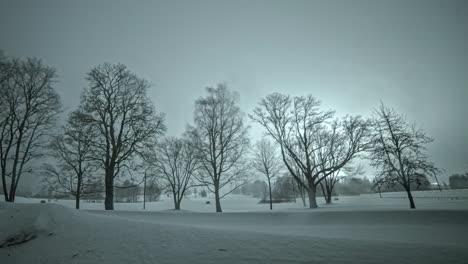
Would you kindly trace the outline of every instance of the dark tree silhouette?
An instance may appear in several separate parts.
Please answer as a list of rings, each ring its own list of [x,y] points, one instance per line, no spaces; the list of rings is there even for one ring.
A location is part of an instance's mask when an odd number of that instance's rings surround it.
[[[244,126],[243,120],[243,116],[238,105],[238,94],[231,92],[225,85],[221,84],[216,88],[206,88],[208,95],[197,100],[196,101],[194,121],[194,127],[190,128],[190,133],[191,141],[194,145],[201,168],[196,177],[200,183],[207,186],[208,190],[215,194],[216,208],[216,212],[222,212],[220,200],[240,186],[241,186],[247,176],[248,165],[245,159],[249,145],[248,132],[248,128]],[[221,194],[220,190],[226,186],[231,189]]]
[[[393,109],[387,107],[381,103],[380,107],[375,113],[375,118],[373,124],[373,147],[370,155],[371,165],[378,169],[375,182],[377,189],[387,186],[401,185],[407,193],[410,205],[410,208],[416,208],[411,191],[411,184],[420,185],[426,176],[435,176],[439,171],[429,159],[425,152],[426,150],[425,146],[434,140],[429,137],[420,129],[416,128],[416,124],[409,124],[405,117],[396,113]]]
[[[268,188],[269,190],[269,194],[270,210],[272,210],[272,188],[271,183],[272,179],[279,175],[282,169],[282,164],[281,159],[277,153],[275,147],[271,142],[266,139],[262,139],[256,143],[256,147],[254,155],[253,163],[253,167],[259,172],[267,177]]]
[[[152,164],[156,170],[156,173],[161,176],[167,185],[166,189],[172,193],[174,201],[174,208],[179,211],[181,203],[187,190],[194,186],[193,177],[198,167],[195,150],[187,139],[168,137],[158,144],[155,150],[156,157]]]
[[[34,167],[30,166],[30,161],[45,155],[45,147],[56,123],[57,117],[61,108],[60,99],[53,86],[56,80],[55,69],[43,65],[40,59],[30,58],[24,60],[0,58],[0,163],[3,191],[6,202],[14,202],[16,191],[23,173],[31,172]]]
[[[163,134],[165,130],[163,115],[156,112],[153,104],[147,95],[147,90],[150,85],[146,80],[142,79],[127,69],[126,65],[118,64],[114,65],[108,64],[103,64],[91,69],[86,78],[89,83],[89,88],[84,91],[81,103],[81,107],[88,116],[88,121],[91,126],[96,128],[98,136],[92,141],[96,156],[101,163],[105,173],[105,210],[113,210],[113,204],[114,180],[128,163],[136,157],[138,153],[153,143],[155,138]]]
[[[85,196],[101,192],[102,188],[102,182],[97,177],[95,173],[96,169],[96,163],[94,162],[93,149],[91,143],[92,139],[96,136],[95,131],[86,122],[86,117],[81,111],[75,111],[70,114],[66,124],[63,129],[63,134],[55,137],[50,144],[50,149],[53,151],[51,155],[57,159],[57,167],[47,163],[43,168],[44,180],[52,189],[56,193],[75,197],[75,208],[80,209],[80,199]]]
[[[291,98],[287,95],[274,93],[261,100],[250,117],[265,128],[267,133],[279,144],[283,161],[289,172],[300,185],[308,191],[309,201],[309,208],[317,208],[316,195],[317,185],[325,178],[343,167],[356,157],[367,148],[368,123],[359,117],[346,117],[339,121],[331,122],[334,111],[319,111],[320,102],[310,95]],[[300,173],[296,170],[295,165],[299,169]],[[303,181],[302,174],[307,181]]]

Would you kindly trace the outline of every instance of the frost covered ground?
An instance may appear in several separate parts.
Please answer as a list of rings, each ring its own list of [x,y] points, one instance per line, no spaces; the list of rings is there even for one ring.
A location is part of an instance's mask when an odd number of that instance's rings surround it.
[[[256,199],[240,196],[232,196],[222,202],[225,213],[220,214],[212,213],[214,204],[205,204],[206,199],[191,199],[183,202],[185,210],[178,212],[170,210],[171,206],[170,199],[148,204],[149,211],[143,211],[140,204],[116,204],[116,211],[108,212],[101,210],[103,205],[98,203],[83,203],[83,207],[91,210],[74,210],[72,201],[42,204],[33,199],[19,199],[19,203],[12,204],[0,202],[0,242],[12,238],[30,240],[17,245],[0,248],[0,263],[224,263],[452,263],[468,263],[468,200],[465,192],[445,192],[441,194],[434,192],[415,192],[418,210],[409,210],[407,202],[396,193],[384,194],[384,200],[375,195],[352,197],[342,197],[335,203],[315,210],[303,209],[300,202],[275,205],[275,212],[268,212],[267,205],[258,205]]]

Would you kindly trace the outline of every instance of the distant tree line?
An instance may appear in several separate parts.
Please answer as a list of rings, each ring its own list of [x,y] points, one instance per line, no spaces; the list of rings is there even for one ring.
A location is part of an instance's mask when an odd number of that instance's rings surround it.
[[[468,173],[463,174],[465,175],[459,174],[455,174],[450,176],[449,179],[449,184],[450,188],[455,189],[468,189]]]
[[[144,186],[136,186],[132,184],[129,180],[125,180],[121,187],[122,188],[116,188],[115,193],[115,202],[125,202],[134,203],[139,202],[143,200],[143,195],[146,195],[146,200],[150,202],[158,201],[161,195],[163,194],[164,190],[156,181],[151,181],[146,188],[146,191],[143,190]]]

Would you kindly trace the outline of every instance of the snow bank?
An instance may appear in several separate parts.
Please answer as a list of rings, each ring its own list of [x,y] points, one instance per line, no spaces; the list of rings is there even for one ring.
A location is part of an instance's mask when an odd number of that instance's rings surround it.
[[[35,206],[20,204],[5,203],[1,202],[0,205],[0,245],[2,245],[2,241],[5,241],[15,236],[27,236],[33,239],[41,235],[52,235],[53,231],[57,228],[57,223],[67,223],[77,213],[72,210],[55,204],[42,204]]]
[[[20,230],[35,230],[37,235],[34,239],[18,245],[0,248],[0,263],[7,263],[197,263],[348,263],[465,263],[468,258],[467,228],[468,211],[461,210],[439,211],[410,210],[362,211],[355,212],[326,210],[308,211],[241,213],[145,212],[113,211],[79,211],[57,205],[45,204],[10,204],[0,203],[0,235],[4,238]]]

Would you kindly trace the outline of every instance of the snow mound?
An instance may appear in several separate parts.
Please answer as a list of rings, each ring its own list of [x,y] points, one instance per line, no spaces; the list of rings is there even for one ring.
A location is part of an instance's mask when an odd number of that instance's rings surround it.
[[[42,235],[51,235],[58,226],[58,223],[66,223],[72,216],[76,216],[76,213],[72,210],[59,205],[51,204],[30,205],[24,204],[0,203],[0,226],[2,227],[0,230],[0,247],[11,246],[23,243]]]

